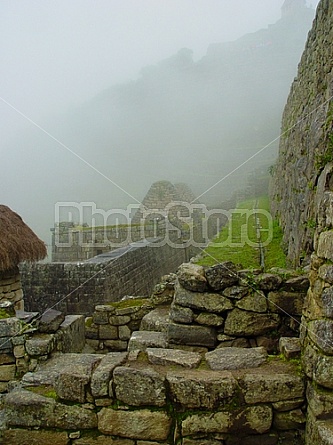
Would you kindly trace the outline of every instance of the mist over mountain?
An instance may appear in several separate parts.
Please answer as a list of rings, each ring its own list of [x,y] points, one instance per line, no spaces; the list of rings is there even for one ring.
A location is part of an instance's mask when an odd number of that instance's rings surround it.
[[[37,176],[40,184],[35,193],[35,203],[26,202],[27,218],[33,219],[35,205],[46,210],[32,226],[45,239],[54,219],[54,203],[61,201],[91,201],[103,209],[119,208],[140,202],[153,182],[161,180],[187,183],[202,202],[214,205],[229,197],[232,192],[245,186],[250,171],[261,166],[266,170],[276,157],[282,112],[314,15],[314,10],[297,1],[300,6],[289,12],[284,12],[282,18],[273,25],[232,42],[209,45],[206,56],[194,61],[191,49],[183,48],[176,54],[155,65],[144,67],[137,80],[112,86],[68,113],[56,116],[44,122],[43,129],[27,124],[23,137],[4,142],[15,162],[16,181],[26,181],[25,171],[29,168],[31,177]],[[4,182],[3,191],[6,197],[6,187],[11,188],[14,180]],[[9,177],[10,171],[0,171],[3,178]],[[247,163],[249,158],[261,150],[260,154]]]
[[[187,182],[198,196],[279,136],[281,115],[313,17],[314,10],[304,7],[294,13],[283,17],[277,23],[255,33],[246,35],[235,42],[216,44],[210,46],[205,57],[198,61],[193,60],[192,51],[186,48],[180,49],[178,53],[156,65],[143,68],[138,80],[124,84],[112,86],[84,105],[68,118],[71,128],[67,130],[65,138],[69,146],[80,144],[79,153],[112,178],[123,178],[119,183],[126,184],[126,189],[138,199],[142,198],[152,182],[162,179]],[[275,158],[278,141],[267,148],[246,167],[241,168],[209,193],[202,196],[202,201],[217,202],[236,188],[241,187],[246,183],[247,173],[254,166],[265,165]]]

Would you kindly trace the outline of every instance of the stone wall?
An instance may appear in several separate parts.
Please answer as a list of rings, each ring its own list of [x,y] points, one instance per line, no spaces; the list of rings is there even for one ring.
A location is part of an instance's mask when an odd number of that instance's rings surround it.
[[[27,313],[23,311],[16,311],[16,316],[12,318],[10,308],[6,308],[3,313],[8,312],[7,317],[3,314],[0,320],[0,393],[7,391],[9,382],[20,379],[24,374],[35,370],[39,363],[44,363],[56,352],[68,353],[73,352],[81,352],[85,345],[85,332],[84,317],[80,315],[69,315],[65,317],[61,312],[52,310],[41,316],[39,313]]]
[[[316,203],[318,214],[318,224],[315,231],[314,242],[315,252],[311,255],[310,287],[307,298],[302,324],[303,366],[308,378],[307,392],[308,404],[307,444],[325,445],[333,442],[333,268],[332,264],[333,258],[333,193],[330,186],[330,181],[333,169],[333,165],[327,165],[318,180],[320,190],[325,191],[316,197]]]
[[[18,268],[6,271],[0,271],[0,303],[6,301],[13,302],[16,310],[24,310],[23,294],[20,274]]]
[[[163,275],[171,271],[175,271],[180,264],[188,259],[189,249],[183,247],[173,248],[166,244],[157,248],[153,243],[139,242],[122,249],[118,249],[104,256],[100,256],[87,262],[77,263],[59,263],[23,265],[21,272],[26,310],[42,312],[48,308],[53,307],[67,314],[78,314],[91,315],[96,305],[105,303],[118,301],[126,295],[150,295],[153,288]]]
[[[284,240],[289,258],[297,267],[305,257],[309,257],[314,248],[313,243],[314,231],[318,223],[318,208],[316,202],[316,195],[322,196],[324,192],[323,184],[318,180],[326,165],[333,161],[333,61],[332,57],[333,47],[333,4],[331,0],[321,0],[318,6],[316,18],[309,34],[307,44],[300,63],[297,77],[292,85],[290,94],[283,115],[279,155],[277,163],[273,170],[272,199],[272,208],[284,231]]]
[[[86,348],[95,347],[95,353],[74,354],[83,347],[83,316],[75,320],[76,328],[67,336],[62,333],[67,322],[59,312],[49,311],[39,320],[36,314],[23,313],[21,321],[16,318],[0,320],[0,331],[13,342],[11,348],[0,356],[13,358],[7,371],[9,381],[25,372],[20,382],[4,382],[9,391],[0,405],[0,433],[4,444],[56,443],[60,445],[236,445],[244,444],[279,445],[303,445],[305,421],[305,387],[297,356],[297,346],[293,351],[285,345],[296,344],[298,339],[278,338],[284,334],[297,335],[297,326],[292,326],[283,318],[288,315],[298,319],[308,283],[307,276],[289,276],[287,271],[263,274],[258,271],[238,271],[231,262],[207,268],[188,263],[182,265],[176,274],[167,275],[163,282],[157,285],[150,299],[127,298],[119,302],[96,306],[94,314],[85,321]],[[30,331],[17,335],[23,324],[23,317],[30,317]],[[268,356],[267,350],[276,349],[276,340],[284,356]],[[274,303],[272,307],[267,306],[268,297]],[[231,318],[239,320],[236,324],[227,321]],[[68,344],[72,336],[77,341]],[[266,334],[266,341],[259,342]],[[1,428],[1,412],[4,420]]]
[[[211,349],[218,347],[252,347],[263,346],[271,353],[277,353],[279,337],[297,337],[305,298],[309,284],[307,276],[290,271],[282,270],[278,273],[263,273],[259,270],[238,270],[233,263],[227,262],[208,268],[191,264],[183,264],[179,269],[174,299],[170,311],[170,323],[168,327],[168,342],[187,345],[198,345]]]

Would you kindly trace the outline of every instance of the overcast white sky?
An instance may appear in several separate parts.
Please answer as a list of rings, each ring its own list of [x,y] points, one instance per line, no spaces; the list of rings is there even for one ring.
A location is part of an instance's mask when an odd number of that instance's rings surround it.
[[[233,40],[248,32],[252,32],[277,21],[284,0],[55,0],[0,0],[0,51],[1,57],[0,96],[34,119],[56,110],[62,110],[68,105],[77,104],[115,83],[137,78],[142,67],[152,64],[175,53],[182,47],[193,49],[195,60],[204,56],[210,43]],[[0,103],[0,112],[5,120],[14,118],[13,113],[6,105]],[[318,0],[310,0],[308,4],[317,5]]]
[[[0,186],[0,202],[12,206],[35,230],[47,204],[53,207],[53,202],[38,206],[38,194],[42,193],[45,203],[49,199],[47,185],[38,178],[31,177],[29,168],[23,165],[19,171],[20,153],[27,150],[22,127],[29,128],[31,124],[23,115],[42,125],[44,119],[55,113],[65,113],[68,108],[81,104],[111,85],[137,79],[143,67],[154,64],[177,53],[183,47],[193,49],[195,61],[204,56],[210,43],[232,41],[247,33],[256,31],[280,19],[283,0],[0,0],[0,135],[0,178],[5,184]],[[15,151],[7,150],[6,139],[15,136]],[[57,163],[67,162],[64,150],[59,150]],[[56,167],[49,161],[47,174],[51,176]],[[43,161],[32,156],[31,161],[41,166]],[[308,0],[308,5],[317,6],[319,0]],[[44,224],[47,232],[52,220]],[[15,112],[4,100],[21,112]]]

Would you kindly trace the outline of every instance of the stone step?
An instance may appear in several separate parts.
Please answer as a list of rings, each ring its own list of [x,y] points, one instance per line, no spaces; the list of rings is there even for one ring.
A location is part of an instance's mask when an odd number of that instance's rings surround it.
[[[163,332],[147,331],[134,331],[129,341],[128,346],[128,351],[132,351],[137,350],[144,351],[148,348],[167,348],[168,344],[167,338],[167,334]]]
[[[170,306],[157,308],[145,315],[142,320],[140,327],[140,331],[150,331],[163,332],[167,332],[169,321],[169,316]]]

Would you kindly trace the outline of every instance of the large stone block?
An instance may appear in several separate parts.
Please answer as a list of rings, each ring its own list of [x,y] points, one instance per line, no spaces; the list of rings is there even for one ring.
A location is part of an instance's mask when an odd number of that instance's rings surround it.
[[[128,439],[116,439],[109,437],[111,436],[106,436],[102,435],[96,436],[96,434],[92,434],[92,435],[82,437],[79,439],[75,440],[74,444],[77,445],[135,445],[135,441]]]
[[[295,373],[291,372],[285,373],[280,373],[275,372],[271,373],[247,373],[243,380],[243,390],[246,403],[252,404],[259,403],[276,402],[293,399],[303,398],[305,389],[303,379]]]
[[[67,363],[67,366],[62,370],[59,373],[55,378],[54,387],[59,397],[66,400],[76,402],[84,403],[86,399],[86,391],[93,371],[98,365],[101,360],[100,356],[92,354],[82,354],[81,360],[76,360],[73,364]]]
[[[53,309],[47,309],[42,315],[40,320],[39,327],[39,331],[41,332],[48,333],[52,333],[56,332],[65,319],[65,315],[61,312]]]
[[[149,331],[166,332],[169,320],[169,307],[161,307],[155,309],[144,316],[141,322],[140,329],[144,331]]]
[[[306,295],[305,293],[279,291],[281,292],[270,292],[268,295],[269,308],[271,312],[276,313],[280,313],[290,315],[302,315],[303,307]]]
[[[194,346],[201,346],[209,348],[214,348],[216,343],[216,333],[214,329],[209,327],[203,326],[189,325],[185,325],[170,323],[168,329],[168,341],[171,343]]]
[[[166,348],[168,343],[167,337],[164,332],[142,331],[134,331],[128,343],[128,350],[130,351],[135,350],[139,350],[144,351],[148,348],[155,348],[153,347],[162,348]]]
[[[267,356],[267,352],[263,347],[255,348],[247,348],[225,347],[206,353],[205,356],[207,362],[209,366],[212,370],[229,370],[247,368],[251,368],[258,367],[266,361]]]
[[[333,389],[333,356],[327,356],[316,354],[313,372],[313,378],[316,383],[325,387],[326,388]]]
[[[176,323],[190,324],[193,322],[194,316],[192,309],[185,307],[180,306],[174,303],[171,305],[170,312],[170,320]],[[166,326],[166,331],[167,333],[168,326]]]
[[[10,337],[14,336],[19,335],[23,325],[21,321],[14,317],[10,317],[12,318],[8,318],[0,319],[0,338],[5,337]]]
[[[204,267],[191,263],[183,263],[178,269],[177,273],[178,279],[181,285],[185,288],[192,291],[197,292],[204,292],[207,288],[207,280],[205,276]]]
[[[7,365],[1,365],[0,368],[0,381],[5,382],[12,380],[15,378],[16,366],[15,364],[9,364]]]
[[[287,412],[279,412],[275,413],[273,425],[278,430],[294,430],[301,429],[304,425],[306,420],[304,414],[301,409],[292,410]]]
[[[39,334],[34,336],[30,339],[26,341],[25,346],[27,353],[31,356],[42,356],[47,355],[52,352],[55,347],[55,338],[53,334]]]
[[[238,284],[239,279],[236,266],[231,262],[226,261],[220,264],[215,265],[206,269],[205,274],[209,285],[213,290],[219,291],[231,286]]]
[[[217,433],[236,433],[237,435],[252,434],[261,434],[266,432],[271,428],[272,422],[272,410],[270,406],[261,405],[246,408],[242,410],[230,411],[202,414],[192,414],[182,421],[182,435],[185,436],[199,435]]]
[[[176,349],[152,348],[147,348],[148,360],[151,364],[162,365],[164,366],[169,365],[178,365],[187,368],[196,368],[199,364],[202,358],[200,353],[187,351]]]
[[[264,273],[258,275],[254,277],[254,280],[257,285],[261,290],[270,291],[277,290],[280,286],[282,282],[282,278],[278,275],[269,273]]]
[[[205,293],[192,292],[178,285],[177,284],[175,291],[174,303],[180,306],[187,307],[192,309],[201,311],[217,313],[221,313],[232,309],[233,305],[228,298],[222,295],[215,293],[211,293],[203,292]]]
[[[56,334],[57,344],[57,349],[64,353],[78,353],[82,351],[85,345],[85,319],[83,315],[67,315],[64,320]]]
[[[91,379],[91,392],[94,397],[101,397],[108,396],[109,386],[110,381],[112,377],[113,370],[118,366],[122,365],[126,361],[127,353],[117,352],[112,352],[104,356],[97,367],[93,373]]]
[[[91,429],[97,427],[97,416],[93,411],[82,408],[78,406],[70,406],[57,403],[54,399],[42,396],[26,390],[19,389],[11,392],[5,398],[5,406],[8,426],[32,427],[70,429]]]
[[[313,320],[308,325],[308,334],[312,341],[326,354],[333,355],[333,320]]]
[[[327,259],[333,261],[333,230],[328,230],[330,231],[324,231],[320,234],[318,242],[317,253],[319,257]]]
[[[228,314],[224,327],[224,333],[231,336],[256,336],[265,334],[265,333],[278,328],[280,323],[280,317],[276,314],[266,314],[250,313],[239,309],[235,309]]]
[[[113,374],[113,381],[115,389],[115,393],[118,400],[129,405],[137,406],[141,406],[145,405],[150,406],[163,406],[166,402],[165,378],[152,369],[147,368],[141,369],[137,369],[125,367],[117,367]]]
[[[191,408],[208,409],[213,410],[229,402],[235,395],[238,388],[236,380],[231,373],[226,372],[222,373],[210,371],[195,370],[197,371],[180,371],[168,372],[166,377],[169,384],[171,401],[181,405],[187,409]]]
[[[308,383],[306,392],[307,396],[307,400],[310,408],[312,412],[317,419],[325,419],[333,416],[333,395],[332,391],[324,389],[310,383]]]
[[[162,441],[167,439],[169,435],[171,426],[171,419],[166,413],[155,411],[153,412],[147,409],[134,411],[127,411],[115,410],[108,408],[103,408],[98,414],[98,428],[102,433],[106,434],[134,439]]]
[[[10,429],[5,431],[3,437],[3,445],[30,445],[47,444],[49,443],[53,445],[69,445],[69,440],[68,436],[66,432],[62,432],[41,430],[14,429]]]
[[[261,313],[267,312],[267,300],[263,292],[259,291],[256,291],[246,296],[239,301],[236,302],[236,307],[237,307],[246,311]]]

